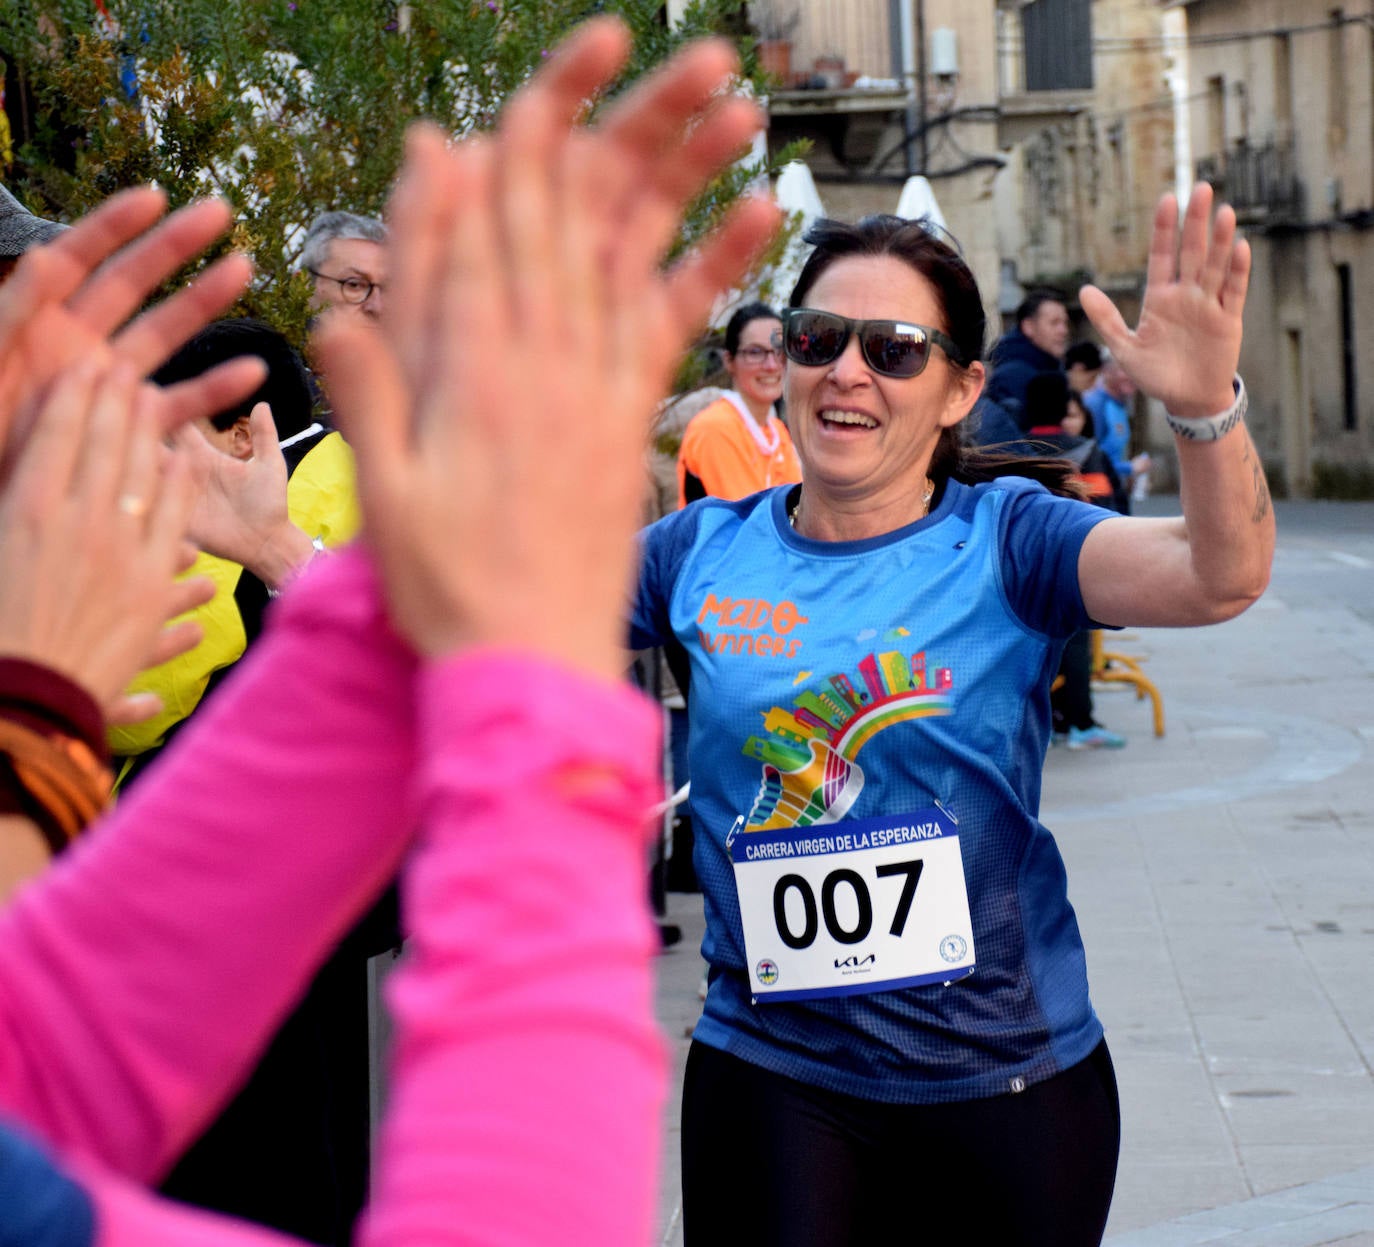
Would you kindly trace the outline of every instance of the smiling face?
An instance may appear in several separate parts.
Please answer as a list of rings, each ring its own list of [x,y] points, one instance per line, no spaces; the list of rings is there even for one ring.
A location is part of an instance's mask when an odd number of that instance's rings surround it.
[[[724,359],[725,367],[732,380],[733,388],[739,393],[756,417],[762,420],[783,392],[783,361],[780,348],[781,322],[773,317],[761,317],[748,322],[741,331],[737,351],[733,354],[726,352]],[[771,352],[766,356],[757,360],[749,357],[763,351]]]
[[[836,361],[816,368],[788,362],[785,387],[789,427],[803,467],[804,508],[814,521],[826,510],[864,517],[875,534],[919,519],[930,459],[941,431],[961,422],[980,393],[984,369],[978,362],[963,370],[952,364],[937,346],[921,374],[906,379],[883,376],[869,368],[854,336]],[[803,299],[806,307],[834,312],[853,319],[895,319],[949,330],[935,287],[905,261],[884,255],[849,257],[835,261],[819,277]]]

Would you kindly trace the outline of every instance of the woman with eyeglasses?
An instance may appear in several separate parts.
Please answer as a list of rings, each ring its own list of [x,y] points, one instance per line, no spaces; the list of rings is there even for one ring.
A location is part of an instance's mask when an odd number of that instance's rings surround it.
[[[1049,691],[1065,639],[1086,626],[1204,624],[1237,615],[1266,587],[1275,529],[1258,457],[1243,424],[1245,395],[1235,376],[1250,258],[1229,207],[1215,213],[1206,186],[1196,189],[1181,227],[1172,196],[1159,205],[1141,321],[1132,332],[1102,292],[1084,288],[1082,306],[1144,391],[1164,401],[1178,442],[1184,519],[1124,519],[1071,496],[1067,464],[996,458],[969,450],[960,431],[984,384],[985,311],[973,275],[958,252],[914,223],[891,217],[815,225],[807,239],[815,245],[782,316],[786,403],[804,481],[733,503],[710,501],[668,517],[646,532],[632,643],[667,645],[690,665],[692,813],[705,906],[709,990],[688,1061],[682,1114],[684,1222],[688,1244],[821,1245],[952,1241],[1069,1247],[1100,1242],[1110,1205],[1119,1143],[1119,1107],[1112,1067],[1087,990],[1086,962],[1057,845],[1038,817],[1041,773],[1050,731]]]
[[[788,429],[776,413],[775,405],[782,393],[783,362],[780,321],[774,309],[756,301],[737,309],[726,326],[723,363],[733,387],[691,419],[686,429],[678,457],[679,507],[704,496],[738,499],[772,486],[801,481],[801,471]]]

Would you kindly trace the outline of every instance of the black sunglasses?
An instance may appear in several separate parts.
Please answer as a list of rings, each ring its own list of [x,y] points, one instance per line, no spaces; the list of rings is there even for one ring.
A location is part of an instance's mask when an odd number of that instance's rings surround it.
[[[891,319],[854,320],[829,312],[803,308],[789,308],[782,312],[784,350],[789,361],[809,367],[828,365],[840,357],[853,334],[857,333],[863,358],[875,372],[888,377],[911,378],[922,372],[929,359],[932,344],[939,346],[953,363],[963,367],[962,354],[951,338],[935,328]]]

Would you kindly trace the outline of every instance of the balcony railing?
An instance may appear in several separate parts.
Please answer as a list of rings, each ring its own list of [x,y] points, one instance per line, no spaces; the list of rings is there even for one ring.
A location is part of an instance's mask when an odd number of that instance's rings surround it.
[[[1231,204],[1241,220],[1247,223],[1276,225],[1297,224],[1303,220],[1304,208],[1303,186],[1296,172],[1296,163],[1291,143],[1272,140],[1260,145],[1252,145],[1242,139],[1225,153],[1201,158],[1196,165],[1197,178],[1212,184],[1219,198]]]

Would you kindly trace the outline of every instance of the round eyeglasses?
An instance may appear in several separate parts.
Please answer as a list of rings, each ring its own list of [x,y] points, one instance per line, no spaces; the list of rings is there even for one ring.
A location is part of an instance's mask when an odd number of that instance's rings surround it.
[[[755,366],[768,362],[782,363],[784,356],[782,346],[767,347],[756,345],[750,345],[739,349],[733,353],[733,357],[750,365]]]
[[[306,269],[309,274],[318,279],[334,282],[339,286],[341,296],[345,302],[356,305],[365,304],[375,292],[385,289],[382,283],[373,282],[359,275],[352,275],[342,278],[332,276],[313,269]]]

